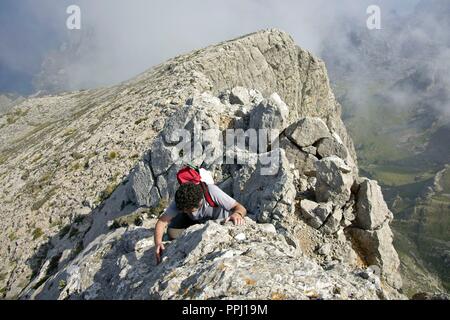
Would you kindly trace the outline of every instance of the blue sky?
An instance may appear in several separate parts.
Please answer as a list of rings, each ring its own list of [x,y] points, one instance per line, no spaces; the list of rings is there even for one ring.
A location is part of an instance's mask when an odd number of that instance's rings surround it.
[[[264,28],[275,27],[283,29],[292,34],[298,44],[316,53],[322,38],[338,19],[346,16],[360,18],[362,27],[366,19],[365,10],[369,4],[378,3],[385,12],[394,8],[400,11],[409,11],[417,1],[412,0],[352,1],[318,0],[314,2],[303,0],[231,0],[225,1],[197,0],[183,1],[167,0],[163,1],[141,0],[126,1],[114,0],[79,1],[55,0],[1,0],[0,8],[0,92],[17,92],[28,95],[33,92],[32,80],[41,69],[42,62],[51,52],[56,50],[78,31],[68,31],[65,27],[66,9],[69,4],[78,4],[82,12],[82,27],[93,31],[94,37],[76,59],[67,59],[61,64],[71,73],[74,87],[94,87],[100,85],[108,85],[123,81],[173,56]]]

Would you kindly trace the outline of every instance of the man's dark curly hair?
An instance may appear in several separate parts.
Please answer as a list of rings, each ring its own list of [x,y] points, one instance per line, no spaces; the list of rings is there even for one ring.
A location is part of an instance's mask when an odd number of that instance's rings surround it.
[[[203,191],[200,185],[197,185],[193,183],[187,183],[181,185],[178,189],[175,194],[175,200],[177,209],[181,211],[188,209],[198,208],[199,203],[203,197]]]

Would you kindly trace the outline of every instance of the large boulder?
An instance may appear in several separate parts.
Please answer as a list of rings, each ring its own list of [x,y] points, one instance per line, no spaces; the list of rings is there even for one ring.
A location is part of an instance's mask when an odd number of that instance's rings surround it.
[[[286,136],[294,142],[297,146],[302,147],[307,147],[312,145],[321,139],[331,136],[329,130],[326,124],[323,120],[319,118],[309,117],[304,117],[286,129]]]
[[[391,221],[393,216],[386,203],[384,200],[382,192],[380,187],[376,181],[367,179],[364,179],[362,183],[359,186],[359,190],[357,194],[357,200],[356,204],[357,212],[355,226],[356,226],[365,230],[373,230],[379,227],[388,220]]]
[[[328,157],[316,162],[317,178],[315,193],[317,202],[328,202],[330,201],[337,205],[343,206],[350,198],[351,194],[351,188],[354,181],[354,177],[352,173],[352,169],[341,159],[335,156]]]
[[[246,88],[238,86],[238,87],[233,88],[230,93],[229,100],[230,104],[246,105],[250,103],[251,102],[251,98],[249,90]]]
[[[317,153],[320,157],[324,158],[332,156],[336,156],[342,159],[347,159],[348,154],[345,145],[333,137],[329,137],[331,138],[325,138],[319,141],[316,146],[317,146]]]
[[[343,210],[339,207],[333,207],[333,202],[323,203],[317,203],[307,199],[305,199],[300,201],[300,210],[304,221],[313,228],[318,229],[325,234],[332,234],[338,232],[341,228],[341,222],[343,218]]]
[[[371,180],[364,178],[359,181],[356,197],[356,209],[355,220],[349,229],[349,232],[367,263],[378,266],[382,273],[384,278],[388,284],[398,289],[402,287],[402,281],[399,272],[400,263],[398,255],[393,245],[393,235],[389,225],[393,218],[392,214],[388,208],[383,196],[381,189],[376,181]]]
[[[383,278],[388,284],[397,289],[402,288],[402,280],[399,272],[400,262],[398,255],[393,245],[393,235],[389,226],[386,222],[382,226],[375,230],[365,230],[357,228],[349,228],[348,231],[351,236],[356,243],[361,255],[366,261],[367,265],[373,265],[378,266]]]
[[[332,203],[321,203],[321,204],[305,199],[300,201],[300,209],[304,220],[311,226],[316,229],[319,229],[325,222],[329,216],[332,212],[333,206],[332,208]]]
[[[289,117],[289,108],[281,99],[278,94],[274,93],[269,98],[262,101],[258,106],[254,108],[250,114],[249,127],[255,129],[277,129],[281,131],[287,126]]]
[[[130,200],[137,204],[139,207],[144,206],[150,206],[156,203],[159,199],[159,195],[156,188],[154,188],[155,183],[154,178],[151,167],[145,162],[143,161],[138,163],[131,173],[129,181],[129,186],[128,191]]]
[[[321,229],[322,232],[326,234],[333,234],[337,232],[341,229],[341,223],[343,216],[343,210],[339,207],[335,207],[333,211],[329,216],[324,224]]]
[[[287,138],[284,136],[279,140],[280,147],[284,149],[286,153],[286,156],[291,164],[293,164],[295,168],[299,173],[309,177],[316,177],[316,168],[315,163],[319,159],[312,154],[307,152],[303,151],[299,148]]]
[[[258,221],[263,222],[278,222],[288,215],[293,213],[294,209],[294,200],[296,195],[296,191],[293,174],[283,149],[276,149],[268,153],[257,155],[253,155],[253,159],[258,159],[254,165],[251,160],[239,170],[234,172],[233,177],[233,194],[236,200],[243,204],[247,208],[251,215],[255,216]],[[276,162],[271,163],[266,163],[270,159]]]

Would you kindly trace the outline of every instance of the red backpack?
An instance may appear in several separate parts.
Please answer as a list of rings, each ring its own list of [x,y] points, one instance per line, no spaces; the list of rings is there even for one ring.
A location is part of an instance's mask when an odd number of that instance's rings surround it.
[[[205,200],[206,200],[208,204],[212,207],[216,207],[218,206],[212,199],[207,186],[205,182],[201,181],[201,177],[200,173],[199,168],[196,167],[191,165],[186,165],[188,166],[184,167],[178,171],[177,175],[177,179],[180,185],[187,183],[193,183],[197,185],[200,184],[202,188]]]

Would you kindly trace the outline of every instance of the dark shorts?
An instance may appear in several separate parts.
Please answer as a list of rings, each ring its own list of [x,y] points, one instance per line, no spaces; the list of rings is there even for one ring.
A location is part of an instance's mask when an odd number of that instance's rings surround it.
[[[184,229],[188,228],[193,225],[201,223],[199,221],[195,221],[190,218],[187,214],[183,213],[178,213],[171,221],[168,226],[169,228],[180,229]]]

